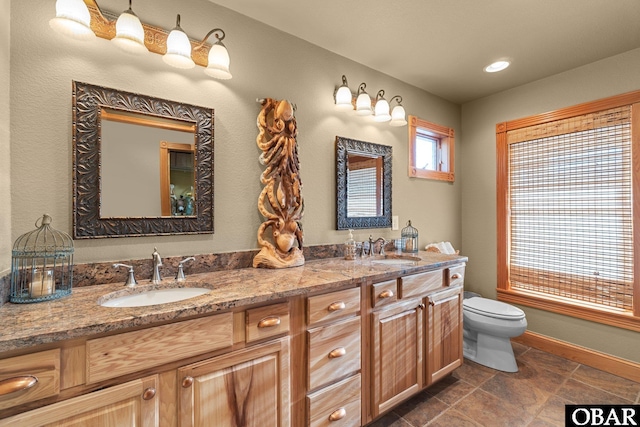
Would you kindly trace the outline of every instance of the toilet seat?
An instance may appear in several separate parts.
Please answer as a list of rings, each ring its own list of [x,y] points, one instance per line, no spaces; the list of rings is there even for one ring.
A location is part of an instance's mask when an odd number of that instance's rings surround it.
[[[498,319],[513,320],[519,320],[525,317],[524,311],[509,304],[498,301],[480,297],[474,297],[463,300],[463,308],[469,312]]]

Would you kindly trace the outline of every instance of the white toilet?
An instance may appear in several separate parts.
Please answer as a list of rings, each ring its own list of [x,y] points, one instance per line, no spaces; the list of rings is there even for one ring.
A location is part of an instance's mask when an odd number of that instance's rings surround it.
[[[524,312],[520,309],[509,304],[485,298],[475,296],[463,300],[463,352],[465,358],[491,368],[507,372],[517,372],[518,369],[509,338],[521,335],[526,331],[527,323]]]

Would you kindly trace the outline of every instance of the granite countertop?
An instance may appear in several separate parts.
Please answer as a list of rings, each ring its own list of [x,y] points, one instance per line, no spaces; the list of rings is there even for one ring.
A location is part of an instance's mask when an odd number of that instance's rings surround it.
[[[0,352],[22,349],[37,345],[72,339],[83,338],[116,330],[155,324],[253,304],[269,302],[292,296],[339,288],[349,284],[360,284],[368,280],[381,281],[402,275],[441,268],[467,261],[467,257],[429,252],[418,252],[419,261],[410,264],[382,264],[374,262],[375,257],[348,261],[338,258],[309,261],[302,266],[284,269],[261,269],[247,268],[189,275],[186,282],[178,283],[171,279],[164,279],[161,285],[153,285],[147,280],[141,280],[133,291],[123,287],[122,283],[90,286],[74,289],[71,295],[57,300],[30,304],[16,304],[8,303],[0,307]],[[113,292],[123,293],[132,292],[137,293],[148,289],[167,287],[202,287],[211,288],[212,292],[182,301],[144,307],[122,308],[101,307],[96,301]]]

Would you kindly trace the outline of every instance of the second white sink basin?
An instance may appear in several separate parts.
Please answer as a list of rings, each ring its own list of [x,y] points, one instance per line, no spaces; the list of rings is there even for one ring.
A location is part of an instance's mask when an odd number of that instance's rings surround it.
[[[122,296],[110,299],[98,304],[104,307],[139,307],[176,302],[202,295],[211,291],[211,289],[203,288],[169,288],[165,289],[159,289],[151,290],[140,293]]]

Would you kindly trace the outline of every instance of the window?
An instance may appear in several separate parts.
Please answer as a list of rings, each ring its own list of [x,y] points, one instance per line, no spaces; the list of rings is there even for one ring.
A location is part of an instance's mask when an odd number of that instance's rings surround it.
[[[453,129],[434,124],[418,118],[414,116],[409,116],[409,142],[410,146],[409,153],[409,176],[421,178],[449,181],[454,182],[454,177],[453,163],[454,157],[454,133]]]
[[[640,172],[632,154],[633,141],[640,141],[640,130],[631,123],[640,119],[640,91],[540,115],[499,124],[497,128],[498,182],[498,299],[626,328],[640,331],[640,288],[637,284],[636,255],[638,239],[633,236],[640,223],[635,224],[634,203],[639,197],[638,180]]]

